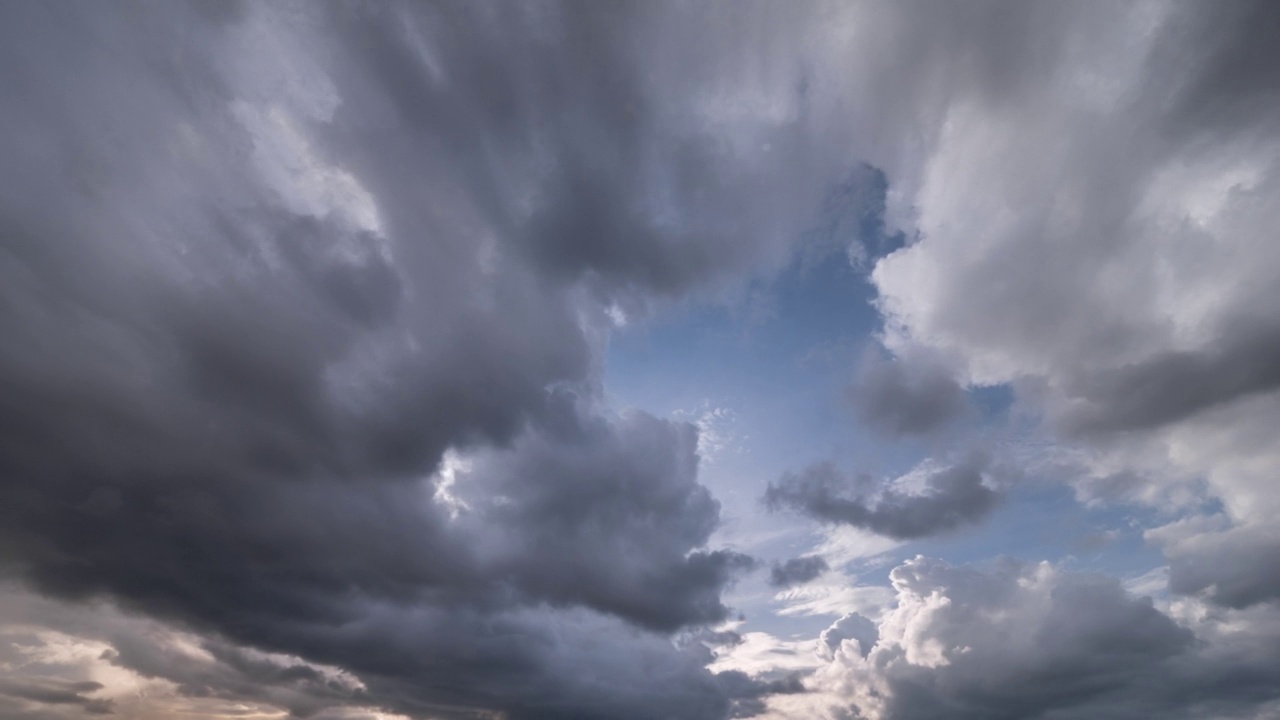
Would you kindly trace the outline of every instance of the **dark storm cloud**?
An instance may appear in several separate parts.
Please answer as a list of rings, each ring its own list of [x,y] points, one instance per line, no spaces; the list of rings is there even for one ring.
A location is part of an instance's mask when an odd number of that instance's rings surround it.
[[[358,703],[447,716],[497,709],[514,718],[719,718],[730,712],[730,699],[698,655],[673,649],[664,634],[726,617],[721,591],[751,560],[705,547],[720,510],[696,477],[695,430],[639,413],[614,418],[600,410],[600,356],[610,303],[642,310],[652,301],[715,288],[780,263],[840,158],[802,146],[804,110],[799,90],[783,93],[793,109],[763,117],[700,101],[713,89],[763,83],[800,88],[792,69],[722,77],[722,57],[760,52],[755,41],[729,34],[718,56],[702,44],[720,11],[696,10],[679,23],[646,6],[342,5],[282,7],[128,4],[87,7],[45,3],[7,6],[0,27],[0,131],[0,333],[0,536],[4,569],[52,596],[82,599],[104,595],[133,611],[175,622],[230,648],[246,646],[344,667],[368,682],[368,694],[309,692],[303,709]],[[187,681],[191,693],[231,693],[311,682],[305,669],[258,667],[228,649],[218,658],[237,672]],[[442,461],[451,447],[469,462],[449,488],[468,508],[443,499]],[[790,176],[761,171],[771,152],[788,158]],[[137,650],[118,661],[145,666]]]
[[[811,581],[829,569],[827,562],[819,556],[808,556],[789,559],[783,563],[775,563],[770,570],[769,584],[774,587],[782,588]]]
[[[691,425],[664,422],[639,411],[628,412],[614,422],[577,415],[567,406],[558,425],[520,437],[510,450],[477,457],[470,468],[457,473],[457,501],[463,504],[457,522],[474,532],[472,543],[487,576],[507,577],[542,599],[559,604],[581,604],[627,617],[647,626],[670,631],[688,624],[721,621],[728,611],[720,602],[719,591],[735,572],[752,566],[750,558],[727,551],[689,551],[704,544],[718,523],[719,505],[697,481],[697,430]]]
[[[429,8],[394,7],[364,14],[333,8],[340,43],[335,74],[353,79],[339,113],[358,115],[323,132],[337,149],[432,158],[450,168],[449,182],[461,188],[517,259],[531,262],[538,272],[559,279],[587,278],[593,288],[614,296],[632,289],[664,294],[676,293],[719,278],[731,278],[763,260],[779,260],[788,243],[769,231],[787,219],[802,219],[817,207],[816,192],[838,166],[807,145],[800,78],[779,73],[790,87],[798,116],[784,120],[720,118],[692,92],[703,84],[719,83],[722,58],[710,55],[694,39],[697,32],[733,20],[722,7],[689,8],[682,26],[657,8],[631,4],[575,8],[539,2],[516,9],[446,3]],[[716,36],[726,57],[752,52],[746,37]],[[786,179],[764,172],[760,162],[781,154],[789,164]],[[384,180],[396,179],[396,165],[378,168]],[[379,198],[407,189],[378,187]]]
[[[916,358],[885,359],[874,353],[865,356],[854,383],[847,389],[848,397],[860,419],[873,429],[892,437],[929,435],[945,427],[963,415],[968,407],[963,389],[945,369],[935,363]]]
[[[111,635],[112,663],[176,683],[185,697],[251,698],[302,716],[332,707],[384,707],[423,717],[714,719],[759,711],[763,696],[797,688],[708,672],[709,651],[671,636],[727,617],[722,592],[749,559],[707,546],[720,509],[697,480],[694,430],[640,413],[606,413],[601,374],[610,314],[724,289],[780,265],[820,211],[836,217],[826,238],[874,234],[878,299],[895,328],[997,377],[1057,392],[1080,433],[1149,430],[1275,390],[1273,342],[1229,331],[1243,307],[1274,308],[1273,179],[1275,7],[1266,3],[1176,8],[1173,24],[1154,29],[1136,4],[1113,16],[1059,3],[847,5],[848,18],[819,5],[394,3],[309,5],[7,3],[0,11],[0,546],[0,570],[49,595],[81,601],[99,597],[192,634],[208,661],[191,664],[135,638]],[[922,619],[979,630],[950,668],[894,665],[892,711],[904,717],[1149,716],[1184,706],[1226,716],[1275,696],[1273,647],[1181,664],[1192,642],[1162,614],[1098,581],[1042,581],[1024,571],[990,580],[937,573],[915,581],[952,605]],[[873,488],[820,465],[771,486],[770,504],[903,539],[949,530],[984,516],[1000,496],[982,480],[988,463],[973,459],[930,473],[921,492]],[[1171,551],[1171,585],[1235,609],[1274,599],[1265,538],[1226,537]],[[867,413],[893,433],[928,433],[952,412],[950,385],[908,372]],[[33,718],[93,709],[90,687],[31,677],[8,684],[0,709],[34,702]],[[889,208],[917,210],[925,229],[908,244],[887,228]],[[354,672],[364,686],[322,680],[320,663]],[[871,636],[853,622],[827,639],[861,644]],[[1162,32],[1150,56],[1128,42]]]
[[[984,475],[989,469],[989,459],[981,453],[974,453],[961,463],[928,472],[923,492],[906,492],[893,487],[877,487],[873,480],[865,476],[850,478],[830,463],[817,464],[797,473],[788,474],[767,489],[764,500],[771,509],[789,509],[826,523],[847,524],[898,539],[913,539],[946,532],[983,519],[999,501],[1000,493],[984,484]]]
[[[25,682],[59,672],[81,678],[88,672],[115,681],[132,673],[141,679],[110,688],[118,716],[160,719],[199,711],[211,716],[242,713],[247,706],[261,713],[287,712],[296,717],[339,718],[374,717],[374,706],[392,706],[412,716],[475,718],[477,706],[517,718],[593,717],[724,717],[742,687],[705,671],[704,666],[713,659],[704,646],[679,635],[676,640],[638,630],[598,613],[541,609],[493,612],[437,608],[427,603],[369,606],[355,625],[336,627],[281,627],[316,645],[309,661],[290,655],[268,654],[179,626],[120,612],[106,603],[80,604],[59,602],[4,588],[7,627],[0,628],[0,660],[16,668],[12,678]],[[331,664],[316,664],[315,657],[364,658],[359,678]],[[750,684],[756,698],[769,689],[763,684]],[[522,692],[512,692],[511,685],[530,685]],[[139,688],[151,696],[137,698]]]

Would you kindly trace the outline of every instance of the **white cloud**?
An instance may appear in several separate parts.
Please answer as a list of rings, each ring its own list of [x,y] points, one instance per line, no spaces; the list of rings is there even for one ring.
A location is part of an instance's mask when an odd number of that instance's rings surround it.
[[[1246,717],[1257,711],[1256,694],[1279,676],[1275,664],[1278,615],[1273,611],[1214,612],[1201,605],[1175,608],[1171,618],[1146,599],[1128,594],[1116,579],[1075,573],[1047,564],[1006,563],[981,571],[918,556],[892,571],[897,606],[878,622],[875,645],[867,652],[864,632],[841,635],[830,664],[813,675],[808,686],[831,706],[812,717],[845,717],[844,710],[872,720],[944,718],[1034,717],[1075,718],[1208,717]],[[1228,681],[1225,668],[1255,667],[1254,675]],[[781,700],[774,705],[779,717],[787,717]]]

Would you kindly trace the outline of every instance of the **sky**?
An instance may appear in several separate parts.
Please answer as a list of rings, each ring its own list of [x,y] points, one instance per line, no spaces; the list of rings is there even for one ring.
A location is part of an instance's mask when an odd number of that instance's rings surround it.
[[[0,716],[8,720],[306,718],[317,720],[1076,720],[1280,718],[1280,115],[1280,5],[1266,0],[1216,3],[910,2],[75,2],[0,4]]]

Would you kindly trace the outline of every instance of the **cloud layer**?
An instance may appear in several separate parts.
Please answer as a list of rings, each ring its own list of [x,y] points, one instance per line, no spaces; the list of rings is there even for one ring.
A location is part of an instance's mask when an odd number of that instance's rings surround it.
[[[67,5],[7,4],[0,14],[0,570],[19,585],[2,633],[31,653],[2,661],[22,670],[0,684],[0,712],[19,717],[166,711],[185,702],[214,717],[222,701],[333,719],[388,710],[417,717],[716,719],[805,705],[875,718],[1245,716],[1275,709],[1279,536],[1276,532],[1280,359],[1280,201],[1280,12],[1275,4],[1079,6],[1048,2],[789,4],[174,4]],[[1031,458],[1027,472],[1052,465],[1087,503],[1146,502],[1165,525],[1144,530],[1169,563],[1169,599],[1157,605],[1126,594],[1116,580],[1016,561],[984,570],[917,558],[890,574],[897,604],[880,619],[848,613],[820,638],[825,667],[809,679],[711,669],[710,631],[733,615],[725,591],[758,562],[712,543],[721,505],[700,482],[697,427],[608,403],[605,356],[614,328],[692,299],[728,300],[805,254],[842,249],[868,276],[884,326],[848,394],[860,420],[883,440],[930,439],[941,457],[879,485],[819,461],[768,486],[768,506],[906,541],[977,524],[994,512],[1011,471],[982,453],[943,448],[947,428],[976,411],[966,392],[1009,386],[1052,458]],[[811,554],[771,568],[774,586],[806,583],[830,568]],[[164,689],[165,708],[127,706],[115,673]]]
[[[696,17],[667,53],[655,46],[671,19],[641,7],[341,6],[256,6],[228,3],[80,8],[39,4],[4,9],[0,88],[12,101],[0,118],[3,316],[0,494],[4,570],[48,595],[78,600],[99,596],[222,642],[339,666],[366,684],[358,703],[416,713],[506,712],[512,717],[723,717],[733,694],[669,635],[726,618],[721,591],[751,560],[705,547],[720,507],[697,482],[696,429],[635,411],[617,415],[602,406],[601,354],[612,319],[695,292],[715,292],[786,259],[785,227],[808,217],[829,159],[805,165],[798,94],[762,116],[713,99],[720,57],[692,50],[686,39],[719,14]],[[75,694],[88,687],[34,682],[5,692],[35,702],[99,707]],[[787,179],[760,172],[771,147],[800,163]]]
[[[863,618],[843,619],[822,636],[833,663],[814,675],[813,688],[849,705],[818,711],[829,717],[908,718],[1016,718],[1256,717],[1258,700],[1275,696],[1268,688],[1278,673],[1273,650],[1258,652],[1269,640],[1246,639],[1225,627],[1243,618],[1186,617],[1184,625],[1155,607],[1149,598],[1131,597],[1113,578],[1072,572],[1046,563],[1034,565],[1009,562],[984,570],[951,566],[935,559],[917,557],[890,572],[898,603],[877,625],[857,633],[850,628],[870,624]],[[1256,627],[1268,635],[1276,629],[1273,616]]]

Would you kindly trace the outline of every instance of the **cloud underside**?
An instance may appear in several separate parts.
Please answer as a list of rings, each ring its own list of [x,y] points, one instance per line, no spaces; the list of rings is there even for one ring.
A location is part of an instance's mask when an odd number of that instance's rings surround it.
[[[340,667],[366,683],[362,697],[326,699],[420,715],[502,712],[513,718],[725,716],[741,689],[707,672],[705,650],[673,647],[670,635],[725,619],[721,590],[752,562],[743,555],[706,549],[720,506],[697,481],[697,430],[685,423],[604,410],[600,361],[611,318],[699,292],[713,293],[784,260],[788,248],[771,226],[806,216],[829,160],[818,155],[808,188],[751,171],[761,160],[718,145],[726,125],[785,150],[802,136],[789,116],[739,123],[697,103],[685,62],[656,72],[631,28],[666,20],[641,7],[579,8],[532,6],[495,14],[482,5],[274,8],[229,4],[82,8],[34,5],[4,9],[0,86],[13,101],[1,115],[0,250],[0,379],[0,509],[5,569],[44,594],[73,599],[103,598],[218,641]],[[7,689],[35,703],[91,706],[55,686]],[[769,198],[745,213],[738,198]]]
[[[868,361],[849,395],[861,419],[891,439],[936,436],[970,412],[965,388],[1008,383],[1077,460],[1076,489],[1085,497],[1099,478],[1126,478],[1123,500],[1153,501],[1175,485],[1221,511],[1147,532],[1170,560],[1170,588],[1224,618],[1262,628],[1280,595],[1274,532],[1280,342],[1272,309],[1279,306],[1280,12],[1275,4],[1080,6],[1059,3],[490,6],[483,3],[271,6],[233,3],[118,5],[6,4],[0,18],[0,444],[0,571],[55,602],[105,602],[106,624],[76,630],[98,665],[167,683],[174,703],[215,696],[318,717],[388,710],[415,717],[722,718],[803,702],[799,682],[714,673],[698,633],[730,617],[723,592],[754,560],[709,546],[720,506],[699,480],[696,427],[607,407],[603,364],[611,327],[683,299],[719,297],[778,270],[808,242],[824,251],[852,242],[875,287],[890,359]],[[893,571],[899,606],[875,628],[854,617],[823,637],[830,664],[805,685],[873,717],[1141,717],[1183,704],[1188,718],[1241,715],[1274,699],[1276,657],[1248,644],[1196,644],[1230,625],[1183,622],[1103,581],[1031,565],[985,573],[919,562]],[[878,486],[820,463],[770,486],[771,505],[904,540],[979,523],[1001,499],[984,454]],[[126,711],[102,681],[33,669],[0,684],[0,712],[31,718]],[[806,234],[851,168],[886,199],[880,217]],[[71,627],[74,613],[46,608],[4,627]],[[777,585],[812,581],[824,564],[780,564]],[[1214,651],[1236,679],[1204,669]]]
[[[830,463],[819,464],[786,476],[769,486],[764,497],[765,504],[772,509],[789,509],[825,523],[848,525],[897,539],[919,538],[950,531],[978,522],[993,510],[1000,498],[999,492],[988,485],[984,476],[991,461],[985,454],[975,453],[951,466],[924,469],[924,489],[918,492],[878,486],[869,476],[848,477]]]

